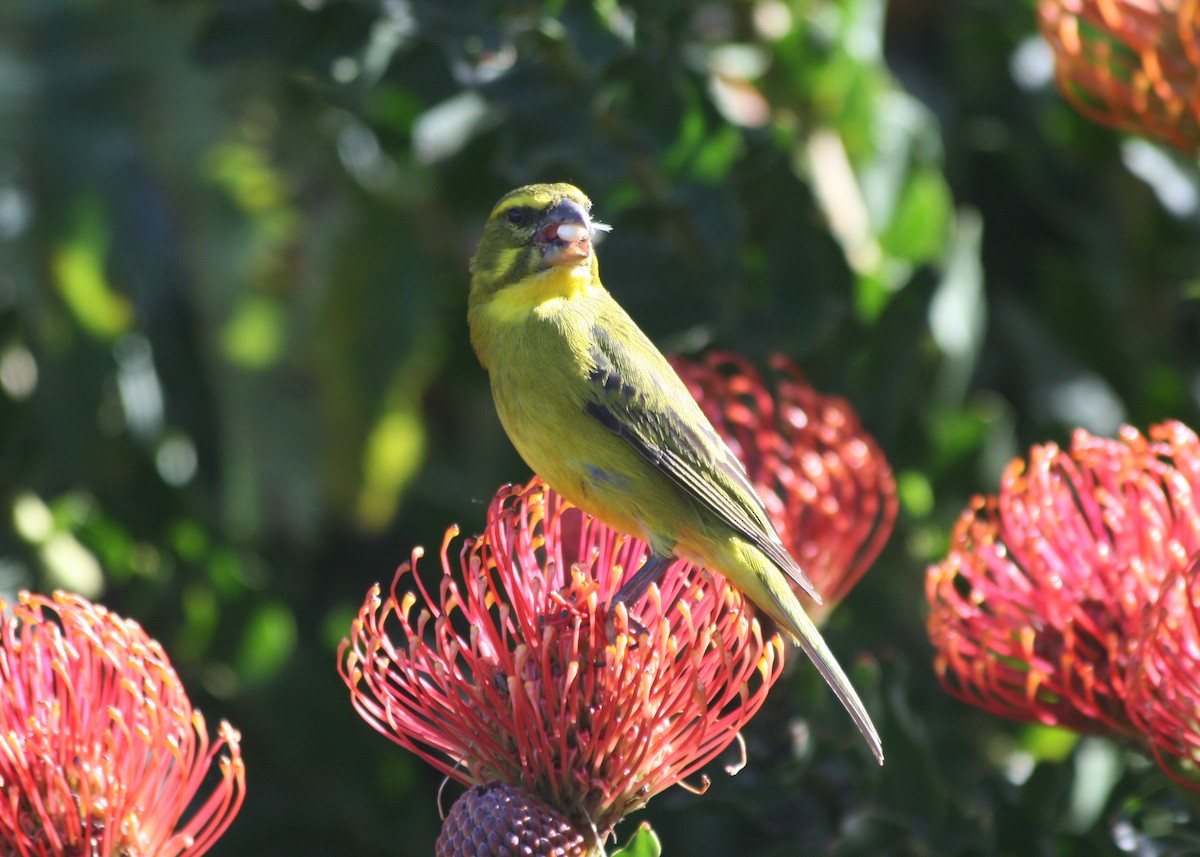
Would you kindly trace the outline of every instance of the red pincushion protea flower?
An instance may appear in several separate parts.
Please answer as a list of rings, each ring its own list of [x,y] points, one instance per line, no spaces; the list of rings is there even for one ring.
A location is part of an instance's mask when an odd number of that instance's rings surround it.
[[[772,356],[773,383],[770,388],[748,360],[729,352],[715,351],[696,361],[676,357],[671,361],[710,420],[744,464],[789,552],[796,558],[822,596],[823,605],[806,604],[806,609],[818,624],[855,585],[880,552],[892,530],[897,512],[895,481],[883,451],[860,424],[852,408],[843,399],[822,395],[810,387],[797,366],[783,355]]]
[[[1099,123],[1161,140],[1188,152],[1200,145],[1200,2],[1196,0],[1040,0],[1039,13],[1041,31],[1056,53],[1056,77],[1062,93],[1082,114]]]
[[[1175,421],[1151,427],[1148,438],[1126,426],[1117,440],[1099,439],[1079,429],[1066,453],[1053,444],[1033,448],[1028,465],[1018,459],[1006,469],[998,496],[975,499],[954,528],[948,558],[928,570],[927,595],[931,608],[927,629],[937,651],[935,667],[949,693],[1010,720],[1042,721],[1078,730],[1139,734],[1127,708],[1127,678],[1143,625],[1143,611],[1156,600],[1164,581],[1200,548],[1200,445],[1195,434]]]
[[[1148,613],[1144,633],[1139,644],[1130,682],[1129,712],[1146,736],[1161,767],[1177,781],[1193,789],[1200,789],[1195,772],[1200,763],[1200,553],[1190,563],[1172,572],[1163,584],[1157,603]],[[1191,762],[1191,777],[1181,776],[1171,756]]]
[[[723,580],[677,561],[631,611],[647,631],[634,643],[618,617],[611,645],[605,607],[618,589],[623,571],[638,568],[646,554],[645,544],[614,532],[573,507],[536,478],[527,487],[502,489],[490,505],[484,534],[462,547],[457,574],[448,548],[458,529],[448,531],[441,553],[442,575],[436,593],[428,590],[414,570],[420,550],[398,572],[386,597],[374,586],[340,651],[339,669],[360,715],[378,731],[465,785],[500,781],[520,785],[572,818],[599,843],[623,817],[662,790],[693,774],[726,748],[761,705],[783,666],[783,645],[777,636],[765,640],[740,594]],[[402,592],[400,587],[411,580],[418,592]]]
[[[0,612],[6,613],[0,635],[0,838],[2,854],[27,857],[196,857],[206,852],[231,823],[244,798],[244,771],[237,732],[223,721],[216,744],[210,744],[203,715],[193,709],[162,648],[136,624],[78,597],[60,592],[52,598],[22,592],[13,606],[0,599]],[[219,759],[220,781],[183,823],[214,760],[223,748],[228,752]]]

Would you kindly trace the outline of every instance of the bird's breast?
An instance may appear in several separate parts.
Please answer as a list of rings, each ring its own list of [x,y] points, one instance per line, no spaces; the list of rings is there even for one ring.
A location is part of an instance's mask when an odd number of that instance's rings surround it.
[[[584,298],[593,287],[590,269],[585,266],[552,268],[499,290],[490,298],[484,309],[484,315],[494,324],[509,325],[526,323],[532,316],[544,319],[553,317],[563,311],[565,304]]]

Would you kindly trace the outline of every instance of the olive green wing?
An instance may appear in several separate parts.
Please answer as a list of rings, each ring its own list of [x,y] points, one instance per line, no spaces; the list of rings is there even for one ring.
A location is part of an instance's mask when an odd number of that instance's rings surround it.
[[[617,338],[599,326],[592,328],[588,398],[583,405],[586,412],[618,437],[694,502],[705,508],[762,551],[782,571],[819,604],[821,600],[810,580],[780,542],[762,501],[749,480],[743,465],[718,435],[672,367],[630,320]]]

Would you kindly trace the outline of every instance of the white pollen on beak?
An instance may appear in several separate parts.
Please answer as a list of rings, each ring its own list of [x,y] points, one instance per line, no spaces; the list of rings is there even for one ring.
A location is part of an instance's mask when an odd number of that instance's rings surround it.
[[[586,227],[577,224],[565,223],[558,226],[556,235],[559,239],[569,242],[574,242],[587,237],[588,231]]]

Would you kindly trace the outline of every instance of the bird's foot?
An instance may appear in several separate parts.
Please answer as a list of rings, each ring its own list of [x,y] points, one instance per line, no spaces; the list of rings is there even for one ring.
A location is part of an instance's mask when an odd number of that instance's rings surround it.
[[[639,637],[649,634],[649,629],[633,617],[629,615],[627,606],[622,600],[613,599],[606,609],[605,624],[606,638],[609,645],[616,645],[618,633],[618,622],[624,626],[624,631],[630,638],[629,648],[637,648]]]

